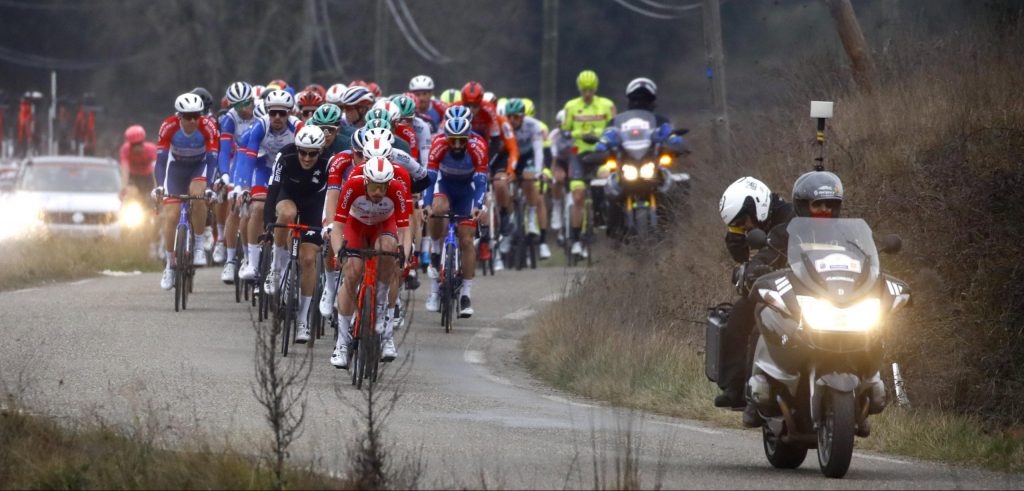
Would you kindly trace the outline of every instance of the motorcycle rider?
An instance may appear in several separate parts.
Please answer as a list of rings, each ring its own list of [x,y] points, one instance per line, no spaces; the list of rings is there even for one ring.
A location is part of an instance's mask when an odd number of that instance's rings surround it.
[[[721,218],[728,228],[725,238],[726,247],[733,259],[741,265],[750,261],[750,251],[746,241],[746,233],[756,228],[767,233],[780,225],[785,226],[793,216],[793,206],[758,179],[747,176],[737,180],[727,187],[721,198],[719,207]],[[715,407],[741,408],[746,405],[743,394],[747,368],[745,364],[747,345],[754,323],[754,301],[742,294],[734,303],[722,334],[721,359],[722,376],[718,383],[723,392],[715,398]]]

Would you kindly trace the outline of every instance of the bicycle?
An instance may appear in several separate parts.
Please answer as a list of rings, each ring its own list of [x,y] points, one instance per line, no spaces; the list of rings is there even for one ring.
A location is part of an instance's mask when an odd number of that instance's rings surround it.
[[[275,307],[274,312],[275,332],[280,330],[283,336],[282,341],[282,355],[287,358],[289,345],[297,334],[300,286],[299,250],[303,233],[319,233],[322,228],[304,225],[300,223],[278,224],[267,224],[267,233],[261,236],[261,240],[272,242],[273,236],[272,231],[277,228],[285,228],[289,230],[290,238],[289,259],[273,299],[271,301]],[[314,343],[311,337],[310,346]]]
[[[512,193],[513,199],[514,229],[511,238],[511,248],[507,263],[517,270],[522,270],[528,262],[531,269],[536,269],[539,255],[539,235],[529,234],[527,229],[529,217],[523,186],[533,185],[537,178],[526,178],[519,174],[514,181]]]
[[[336,266],[336,260],[331,251],[330,240],[325,240],[316,259],[317,283],[312,298],[319,300],[327,287],[327,269],[334,270]],[[314,309],[311,308],[310,327],[316,338],[319,339],[325,334],[325,319],[318,307]],[[331,324],[335,331],[335,341],[337,337],[337,308],[335,303],[333,313],[327,321]],[[334,292],[338,291],[339,284],[334,284]]]
[[[252,284],[249,280],[244,282],[239,278],[239,273],[244,256],[244,248],[246,244],[244,238],[241,227],[236,231],[235,250],[235,254],[233,258],[227,258],[235,264],[233,276],[233,282],[235,290],[235,297],[236,303],[240,303],[243,299],[249,302],[252,289]],[[237,206],[237,211],[240,216],[248,215],[249,206],[249,200],[245,200],[242,204]],[[252,300],[254,306],[255,304],[255,297]],[[236,211],[232,209],[232,214]]]
[[[165,194],[157,197],[177,199],[181,201],[179,220],[175,230],[173,270],[175,277],[174,283],[175,295],[175,312],[187,309],[188,294],[192,293],[195,268],[192,262],[192,258],[195,238],[192,232],[190,220],[191,210],[191,201],[206,200],[206,196],[178,195],[169,195]]]
[[[489,211],[488,216],[488,225],[486,228],[486,233],[481,233],[476,245],[477,253],[477,263],[483,275],[495,276],[494,261],[494,254],[500,254],[500,249],[496,249],[495,246],[498,242],[495,230],[495,210],[497,210],[493,190],[489,190],[487,194],[487,202],[486,207]],[[489,187],[493,181],[492,177],[489,181]]]
[[[404,255],[400,252],[389,252],[376,249],[351,249],[343,246],[339,256],[360,257],[364,262],[363,278],[357,293],[357,307],[352,324],[352,341],[348,351],[352,384],[361,389],[364,378],[371,385],[376,382],[381,356],[382,343],[381,334],[375,330],[377,310],[376,305],[377,266],[379,256],[392,256],[399,260],[400,267],[404,267]]]
[[[587,262],[587,266],[592,266],[592,255],[591,246],[594,238],[593,211],[593,201],[591,191],[591,184],[589,180],[585,180],[585,184],[582,220],[579,241],[583,249],[583,253]],[[573,241],[571,235],[571,210],[574,205],[571,191],[566,194],[563,219],[566,235],[566,239],[564,244],[567,266],[571,267],[575,266],[578,260],[572,252]]]
[[[450,210],[444,214],[431,214],[430,219],[448,219],[448,230],[442,246],[441,257],[441,270],[438,274],[439,279],[440,309],[442,316],[441,322],[447,334],[452,330],[453,319],[458,308],[458,303],[461,296],[462,280],[462,259],[456,233],[458,220],[473,219],[469,216],[459,215]]]

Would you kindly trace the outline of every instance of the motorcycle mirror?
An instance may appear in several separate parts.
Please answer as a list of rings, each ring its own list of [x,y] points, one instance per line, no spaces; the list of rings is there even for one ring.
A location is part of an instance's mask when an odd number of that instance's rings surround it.
[[[762,230],[758,229],[754,229],[746,233],[746,242],[751,249],[763,249],[767,244],[767,234]]]
[[[672,131],[672,134],[678,136],[682,136],[688,133],[689,132],[689,128],[677,128]]]
[[[897,234],[890,234],[879,238],[879,251],[885,253],[897,253],[901,251],[902,247],[902,240]]]

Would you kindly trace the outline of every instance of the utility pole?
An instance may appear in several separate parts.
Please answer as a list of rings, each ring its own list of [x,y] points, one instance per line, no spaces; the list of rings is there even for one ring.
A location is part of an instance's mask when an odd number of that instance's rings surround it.
[[[849,0],[827,0],[830,12],[836,24],[837,30],[845,50],[851,62],[854,79],[863,91],[869,92],[873,90],[875,75],[875,67],[871,55],[851,4]]]
[[[724,50],[722,44],[722,38],[720,8],[720,0],[703,0],[703,29],[707,60],[706,74],[710,81],[712,101],[714,113],[713,120],[713,126],[716,143],[715,158],[718,163],[732,163],[732,152],[731,135],[727,111],[725,77]]]
[[[385,54],[387,50],[386,44],[387,40],[386,7],[385,0],[376,0],[375,42],[374,49],[374,66],[375,70],[374,81],[382,90],[386,90],[387,76],[385,64]]]
[[[299,69],[300,87],[310,83],[312,79],[312,69],[313,53],[315,36],[319,35],[318,30],[309,27],[317,25],[316,12],[314,0],[304,0],[304,23],[306,27],[303,31],[301,58]]]
[[[543,121],[552,122],[557,111],[557,64],[558,42],[558,10],[559,0],[543,0],[543,42],[541,58],[541,66],[540,115]]]

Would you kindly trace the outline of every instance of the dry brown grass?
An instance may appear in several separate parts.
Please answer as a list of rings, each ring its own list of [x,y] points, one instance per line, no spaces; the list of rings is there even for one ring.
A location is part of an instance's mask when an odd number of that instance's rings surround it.
[[[148,257],[148,244],[143,240],[126,237],[121,240],[44,236],[37,238],[26,238],[0,242],[0,291],[31,286],[54,281],[72,280],[94,275],[106,269],[118,271],[156,271],[161,269],[161,263]]]
[[[935,40],[910,44],[878,61],[884,80],[874,94],[851,92],[843,67],[821,58],[808,60],[789,73],[791,92],[767,95],[765,108],[732,112],[737,163],[729,166],[696,159],[690,171],[695,179],[691,219],[670,240],[668,249],[632,262],[592,271],[584,289],[537,318],[534,331],[523,342],[525,358],[533,371],[556,385],[591,397],[676,415],[736,423],[737,416],[711,408],[716,388],[704,379],[701,356],[706,308],[734,297],[728,284],[730,266],[716,209],[721,190],[741,175],[755,175],[788,199],[794,178],[812,168],[814,127],[807,115],[808,100],[835,100],[837,117],[829,122],[829,168],[842,176],[847,192],[844,215],[865,218],[877,233],[899,233],[905,242],[902,255],[882,257],[883,268],[910,283],[917,305],[892,320],[887,343],[890,357],[901,363],[915,410],[884,412],[867,444],[872,449],[1011,470],[1024,470],[1024,440],[1018,428],[1024,417],[1024,405],[1019,404],[1024,375],[1024,275],[1019,258],[1024,232],[1019,226],[1024,200],[1024,100],[1018,96],[1024,80],[1019,54],[1024,51],[1024,33],[1008,31],[999,35],[959,33],[955,42]],[[708,128],[696,128],[690,139],[696,155],[710,155]]]

